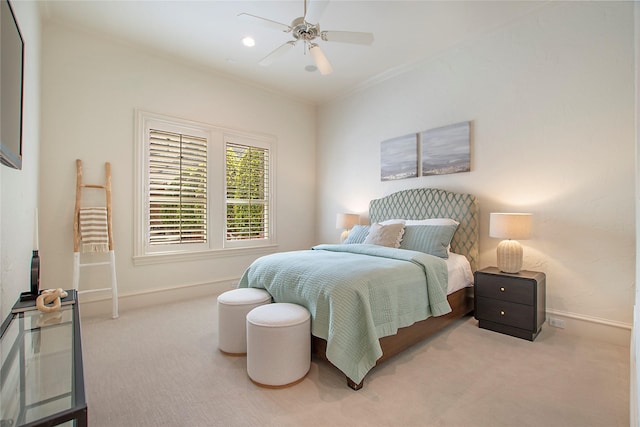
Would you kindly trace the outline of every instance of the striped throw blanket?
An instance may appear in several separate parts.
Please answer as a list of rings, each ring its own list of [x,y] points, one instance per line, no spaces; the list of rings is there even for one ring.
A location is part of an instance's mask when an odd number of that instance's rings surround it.
[[[87,208],[81,208],[79,214],[80,232],[82,243],[82,251],[85,253],[95,252],[109,252],[108,234],[107,211],[106,207],[89,207]]]

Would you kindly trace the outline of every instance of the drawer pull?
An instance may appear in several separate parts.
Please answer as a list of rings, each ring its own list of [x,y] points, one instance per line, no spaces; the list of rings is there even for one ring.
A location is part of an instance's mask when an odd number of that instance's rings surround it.
[[[501,310],[500,313],[503,317],[505,314],[505,312]]]
[[[505,290],[504,286],[503,288],[502,286],[500,289],[501,292],[504,292]]]

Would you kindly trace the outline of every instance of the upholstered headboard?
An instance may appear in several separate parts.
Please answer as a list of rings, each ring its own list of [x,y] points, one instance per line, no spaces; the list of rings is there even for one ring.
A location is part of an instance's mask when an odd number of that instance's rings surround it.
[[[408,219],[415,220],[431,218],[452,218],[460,223],[453,237],[451,244],[451,251],[466,256],[470,262],[472,270],[476,272],[479,253],[478,241],[479,237],[479,212],[477,200],[474,195],[449,192],[444,190],[428,188],[419,188],[400,191],[370,202],[369,215],[372,224],[390,219]]]

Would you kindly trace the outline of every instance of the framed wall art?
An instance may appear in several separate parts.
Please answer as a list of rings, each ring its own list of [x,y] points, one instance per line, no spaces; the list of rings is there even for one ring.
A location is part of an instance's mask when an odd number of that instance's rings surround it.
[[[411,134],[387,140],[381,142],[381,180],[386,181],[418,177],[418,159],[417,134]]]
[[[421,132],[419,136],[421,147],[421,176],[437,175],[444,174],[450,174],[470,171],[470,122],[463,122]]]
[[[471,122],[467,121],[390,139],[381,142],[381,181],[388,181],[434,175],[450,174],[470,171],[470,134]]]

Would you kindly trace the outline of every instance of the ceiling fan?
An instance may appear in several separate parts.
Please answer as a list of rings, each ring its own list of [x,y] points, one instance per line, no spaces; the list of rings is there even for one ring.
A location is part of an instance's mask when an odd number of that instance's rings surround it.
[[[293,40],[286,42],[271,52],[258,63],[263,66],[267,66],[271,64],[294,47],[299,40],[305,44],[305,51],[309,51],[320,73],[324,75],[332,73],[333,69],[331,64],[320,47],[315,41],[319,39],[323,41],[368,45],[373,43],[374,37],[372,33],[364,32],[336,31],[321,31],[318,21],[329,2],[320,0],[303,0],[304,6],[304,15],[296,18],[289,25],[258,16],[242,12],[238,16],[243,19],[249,20],[277,30],[292,34]]]

